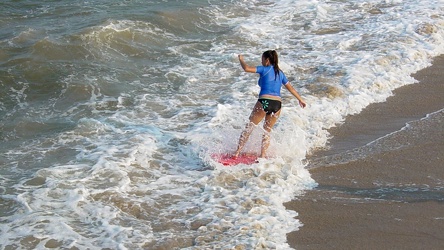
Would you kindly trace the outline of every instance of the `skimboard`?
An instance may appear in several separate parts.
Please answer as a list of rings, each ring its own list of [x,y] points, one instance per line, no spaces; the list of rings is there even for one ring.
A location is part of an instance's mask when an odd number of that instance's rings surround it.
[[[212,154],[212,158],[216,161],[224,165],[225,166],[232,166],[240,164],[243,164],[250,165],[258,162],[258,156],[254,154],[241,154],[237,157],[234,157],[230,154],[222,153],[224,154],[219,154],[215,153],[217,154]]]

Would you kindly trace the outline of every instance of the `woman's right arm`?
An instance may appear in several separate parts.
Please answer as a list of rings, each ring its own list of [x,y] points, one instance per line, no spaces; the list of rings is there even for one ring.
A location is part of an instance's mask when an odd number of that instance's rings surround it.
[[[241,66],[245,72],[256,73],[256,67],[249,66],[249,65],[245,63],[242,55],[240,53],[238,56],[240,64],[241,64]]]
[[[299,103],[299,105],[303,108],[307,107],[306,106],[306,104],[298,93],[291,84],[289,81],[288,83],[284,85],[290,93],[298,99]]]

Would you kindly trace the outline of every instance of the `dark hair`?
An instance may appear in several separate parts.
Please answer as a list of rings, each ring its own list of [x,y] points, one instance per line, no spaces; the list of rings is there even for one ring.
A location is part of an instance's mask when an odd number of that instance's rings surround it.
[[[276,51],[274,50],[268,50],[264,52],[262,56],[266,59],[269,59],[270,63],[274,68],[275,74],[275,80],[278,75],[279,75],[280,69],[278,65],[278,55]]]

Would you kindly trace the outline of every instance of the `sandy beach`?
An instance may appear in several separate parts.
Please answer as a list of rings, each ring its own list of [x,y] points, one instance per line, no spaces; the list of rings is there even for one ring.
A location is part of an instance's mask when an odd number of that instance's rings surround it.
[[[434,59],[433,65],[413,75],[419,82],[395,90],[393,96],[383,103],[372,104],[359,114],[347,117],[344,123],[330,130],[333,137],[330,141],[328,149],[319,150],[309,157],[309,170],[319,186],[293,201],[286,204],[287,208],[299,212],[298,219],[304,224],[299,230],[288,234],[288,241],[291,247],[300,249],[444,249],[444,113],[440,110],[444,109],[444,55]]]

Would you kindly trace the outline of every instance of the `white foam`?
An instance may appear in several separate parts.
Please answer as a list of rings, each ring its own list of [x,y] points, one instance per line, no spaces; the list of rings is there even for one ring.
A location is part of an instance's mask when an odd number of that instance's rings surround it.
[[[54,159],[34,171],[14,168],[23,177],[12,189],[17,194],[1,194],[4,199],[16,199],[17,213],[7,217],[1,228],[0,244],[11,244],[33,234],[41,248],[51,240],[62,242],[63,247],[130,249],[144,248],[150,245],[187,247],[190,241],[198,248],[215,248],[243,246],[247,248],[289,249],[285,234],[300,227],[296,212],[286,210],[282,204],[316,185],[305,166],[304,157],[310,150],[325,145],[329,136],[326,130],[344,119],[346,115],[359,112],[370,103],[385,100],[394,88],[414,82],[410,74],[429,65],[431,58],[444,52],[442,47],[444,27],[435,1],[410,2],[396,1],[297,1],[283,0],[276,3],[255,1],[228,3],[222,1],[196,11],[204,18],[196,18],[197,27],[207,27],[185,37],[147,21],[111,20],[88,29],[78,36],[92,64],[82,65],[66,79],[67,91],[82,92],[79,103],[67,104],[61,115],[75,121],[75,128],[30,143],[19,152],[11,150],[8,156],[12,161],[19,162],[18,154],[44,157],[68,149],[75,151],[74,156],[64,160]],[[295,99],[284,90],[284,105],[281,116],[272,134],[269,159],[262,159],[253,166],[223,167],[210,158],[212,152],[230,152],[235,149],[239,135],[246,123],[258,93],[257,76],[241,72],[237,57],[241,52],[249,64],[260,64],[260,54],[267,49],[278,49],[282,68],[309,105],[302,110]],[[259,124],[246,147],[247,151],[258,152],[263,130]],[[421,35],[416,29],[426,22],[438,27],[435,33]],[[20,103],[25,103],[27,86],[12,91]],[[339,93],[328,96],[323,91],[331,86]]]

